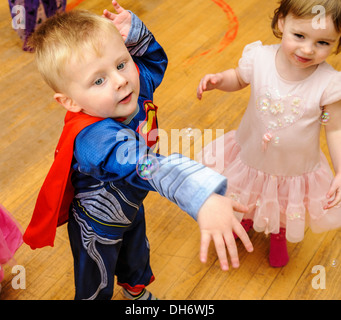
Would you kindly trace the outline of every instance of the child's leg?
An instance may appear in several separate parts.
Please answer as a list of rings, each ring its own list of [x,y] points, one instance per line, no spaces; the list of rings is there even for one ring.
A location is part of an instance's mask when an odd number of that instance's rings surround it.
[[[286,230],[285,228],[280,228],[280,232],[277,234],[271,234],[270,237],[270,244],[269,261],[271,266],[274,267],[280,267],[284,266],[288,263],[289,259],[289,256],[287,250],[287,241],[285,236]]]
[[[144,210],[143,206],[141,206],[131,227],[124,233],[124,237],[117,263],[116,272],[118,285],[120,285],[131,293],[140,294],[148,284],[154,280],[154,277],[150,265],[150,251],[149,244],[146,233]]]
[[[75,300],[86,299],[103,299],[110,300],[113,294],[115,268],[119,251],[122,241],[120,238],[116,239],[111,239],[105,236],[97,234],[87,222],[85,217],[76,213],[70,214],[68,226],[69,237],[74,260],[75,288],[76,286]]]
[[[123,293],[125,297],[131,300],[158,300],[153,294],[145,289],[144,289],[139,293],[135,294],[128,291],[127,289],[123,288]]]

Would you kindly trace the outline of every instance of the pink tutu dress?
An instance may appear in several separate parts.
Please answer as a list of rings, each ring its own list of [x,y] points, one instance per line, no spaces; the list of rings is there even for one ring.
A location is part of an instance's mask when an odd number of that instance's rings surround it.
[[[304,237],[305,226],[309,225],[313,232],[323,232],[341,226],[341,208],[323,209],[327,201],[326,196],[333,178],[333,174],[319,144],[322,108],[321,107],[341,100],[341,74],[325,62],[319,65],[314,73],[302,81],[287,81],[278,74],[275,63],[275,57],[280,45],[264,46],[258,41],[245,47],[242,57],[239,62],[239,68],[242,79],[251,85],[251,95],[249,103],[238,130],[229,132],[205,147],[199,157],[204,164],[218,171],[228,178],[228,196],[250,207],[249,213],[244,215],[244,219],[252,219],[256,232],[279,233],[281,227],[286,228],[286,239],[291,242],[300,242]]]
[[[12,259],[16,251],[21,245],[23,241],[22,238],[22,234],[17,224],[11,216],[4,207],[0,205],[0,269],[0,282],[2,281],[4,274],[2,267],[2,265],[6,263]]]

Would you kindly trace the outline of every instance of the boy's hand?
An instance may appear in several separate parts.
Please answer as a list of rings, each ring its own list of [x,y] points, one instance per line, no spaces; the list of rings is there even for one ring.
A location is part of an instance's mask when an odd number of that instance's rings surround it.
[[[119,5],[117,1],[113,0],[115,1],[112,1],[113,6],[117,14],[115,14],[111,12],[106,9],[103,12],[103,16],[112,21],[122,36],[125,41],[127,37],[131,26],[131,16],[130,12],[126,10]]]
[[[207,260],[207,254],[209,245],[212,239],[213,239],[222,270],[226,272],[229,268],[226,252],[226,246],[229,253],[232,265],[235,269],[239,267],[239,261],[237,248],[233,232],[240,238],[245,247],[248,252],[252,252],[253,248],[252,244],[246,232],[233,213],[233,208],[237,211],[246,213],[248,208],[224,196],[221,196],[217,194],[212,194],[203,205],[199,211],[197,220],[201,231],[201,236],[200,259],[204,264]]]
[[[219,73],[215,74],[208,74],[204,76],[201,80],[197,89],[197,97],[200,101],[201,100],[203,92],[206,91],[212,90],[217,88],[222,81],[223,80],[223,76]]]

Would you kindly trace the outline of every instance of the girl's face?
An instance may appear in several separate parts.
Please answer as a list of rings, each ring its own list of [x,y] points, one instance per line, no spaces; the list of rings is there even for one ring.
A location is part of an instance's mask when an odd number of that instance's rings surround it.
[[[280,18],[278,22],[278,27],[283,34],[282,37],[282,44],[280,49],[289,63],[293,66],[301,69],[312,68],[316,68],[316,66],[326,60],[339,40],[340,35],[336,31],[332,20],[330,16],[326,16],[325,28],[319,29],[314,28],[313,19],[311,18],[297,18],[291,14],[289,14],[284,18]]]

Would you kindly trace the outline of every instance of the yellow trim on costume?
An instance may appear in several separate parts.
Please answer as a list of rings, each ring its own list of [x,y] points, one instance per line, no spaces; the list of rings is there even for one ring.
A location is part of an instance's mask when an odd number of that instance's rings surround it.
[[[96,219],[89,215],[85,209],[80,203],[77,199],[77,202],[78,206],[82,209],[85,214],[86,215],[91,219],[102,225],[111,227],[115,227],[126,228],[129,226],[116,225],[112,224],[107,224],[100,221]]]

